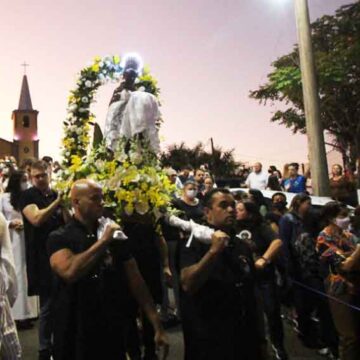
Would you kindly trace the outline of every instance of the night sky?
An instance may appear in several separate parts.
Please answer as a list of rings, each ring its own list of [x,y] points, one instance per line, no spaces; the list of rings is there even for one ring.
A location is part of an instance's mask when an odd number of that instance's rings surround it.
[[[273,163],[278,165],[291,161],[306,161],[307,155],[306,138],[300,135],[293,136],[289,130],[277,124],[271,124],[269,120],[275,108],[261,106],[254,100],[248,98],[249,91],[264,83],[272,61],[292,50],[293,44],[297,43],[293,0],[136,0],[130,1],[116,0],[68,0],[56,1],[34,0],[1,0],[0,28],[0,137],[11,139],[11,111],[17,107],[23,70],[20,64],[26,60],[30,65],[27,71],[33,105],[39,112],[40,155],[50,155],[58,157],[63,121],[66,115],[66,103],[68,94],[75,83],[76,73],[96,55],[123,54],[129,51],[139,52],[159,81],[161,89],[162,110],[165,120],[161,133],[164,148],[170,143],[184,141],[192,146],[199,140],[209,145],[209,138],[213,137],[216,145],[235,149],[237,159],[252,162],[259,160],[266,164]],[[350,0],[308,0],[312,20],[325,14],[332,14],[341,5],[354,2]],[[98,102],[93,106],[99,123],[103,125],[107,106],[113,87],[109,85],[99,91]]]

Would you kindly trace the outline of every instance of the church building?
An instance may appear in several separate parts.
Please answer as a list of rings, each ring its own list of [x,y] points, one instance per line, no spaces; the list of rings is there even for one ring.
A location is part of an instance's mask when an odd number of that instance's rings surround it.
[[[37,159],[39,155],[38,124],[37,125],[38,111],[33,109],[26,73],[23,77],[18,108],[12,112],[13,130],[13,142],[0,138],[0,158],[4,158],[6,156],[14,156],[16,159],[19,165],[27,158],[33,158]]]

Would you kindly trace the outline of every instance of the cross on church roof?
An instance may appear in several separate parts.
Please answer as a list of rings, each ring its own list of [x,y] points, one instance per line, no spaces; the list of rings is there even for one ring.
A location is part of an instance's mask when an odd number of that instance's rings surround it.
[[[20,99],[19,101],[18,110],[24,110],[26,111],[33,110],[32,105],[27,76],[28,75],[24,74],[23,77],[21,89]],[[26,66],[29,66],[26,64],[21,65],[24,66],[26,72]]]
[[[24,67],[24,75],[26,75],[26,67],[31,66],[28,64],[24,61],[24,63],[20,65]]]

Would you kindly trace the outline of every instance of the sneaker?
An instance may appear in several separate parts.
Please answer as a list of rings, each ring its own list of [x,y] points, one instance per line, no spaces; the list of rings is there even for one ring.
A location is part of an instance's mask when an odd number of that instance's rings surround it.
[[[330,354],[330,349],[327,347],[325,347],[320,349],[316,352],[321,356],[329,356]]]

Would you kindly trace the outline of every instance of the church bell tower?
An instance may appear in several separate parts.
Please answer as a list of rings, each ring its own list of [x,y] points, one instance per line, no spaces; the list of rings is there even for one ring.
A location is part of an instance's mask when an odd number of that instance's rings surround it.
[[[24,159],[31,158],[38,159],[39,154],[38,149],[39,144],[38,135],[38,127],[37,123],[38,111],[33,109],[28,82],[26,74],[24,74],[22,82],[20,97],[18,108],[12,112],[13,128],[13,133],[14,147],[16,152],[15,156],[20,166]]]

